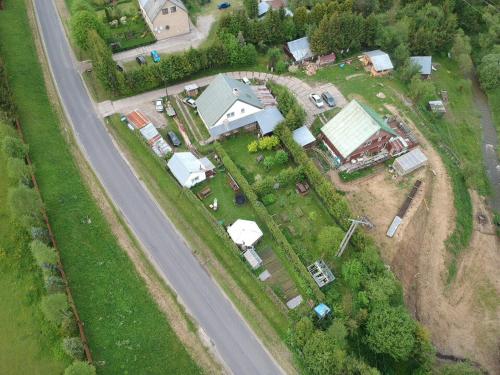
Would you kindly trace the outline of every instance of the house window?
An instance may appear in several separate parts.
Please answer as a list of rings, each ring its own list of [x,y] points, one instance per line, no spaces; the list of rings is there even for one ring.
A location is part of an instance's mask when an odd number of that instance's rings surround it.
[[[233,112],[229,112],[231,113],[227,113],[227,118],[230,118],[235,116],[235,113]]]
[[[241,111],[241,113],[244,113],[245,112],[245,108],[242,108]]]
[[[170,12],[173,13],[177,12],[176,11],[176,6],[174,6],[170,8]]]
[[[164,15],[169,13],[168,8],[163,8],[162,11],[163,16]]]
[[[169,30],[170,28],[170,26],[169,25],[165,25],[165,30]]]

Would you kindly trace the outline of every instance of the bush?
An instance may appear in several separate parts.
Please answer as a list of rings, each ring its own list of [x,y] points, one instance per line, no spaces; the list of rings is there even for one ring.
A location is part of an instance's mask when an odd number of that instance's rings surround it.
[[[86,11],[93,12],[94,10],[93,8],[87,0],[76,0],[72,3],[71,8],[71,13],[75,14],[81,11]]]
[[[274,166],[276,161],[274,157],[272,156],[267,156],[264,158],[263,165],[264,165],[266,169],[270,169]]]
[[[72,16],[70,23],[71,33],[72,37],[79,48],[84,50],[88,50],[90,46],[89,44],[88,33],[89,31],[94,30],[104,39],[106,39],[106,31],[103,24],[99,20],[96,15],[94,11],[82,10]]]
[[[2,144],[2,150],[4,154],[8,157],[14,158],[18,158],[22,159],[27,155],[28,149],[27,145],[24,144],[19,138],[15,137],[8,136],[3,139]]]
[[[65,288],[65,285],[63,280],[61,277],[52,275],[47,277],[45,282],[45,286],[48,293],[52,293],[63,292]]]
[[[28,229],[33,226],[39,226],[42,222],[42,212],[43,204],[37,192],[22,185],[15,188],[9,189],[8,196],[8,203],[12,216]]]
[[[253,141],[247,145],[248,152],[252,153],[256,153],[258,150],[258,143],[257,141]]]
[[[253,188],[257,194],[257,195],[262,196],[263,196],[272,192],[273,190],[274,181],[272,177],[268,176],[266,177],[261,179],[257,181],[253,184]]]
[[[288,70],[288,66],[287,62],[283,60],[279,60],[277,64],[276,65],[275,72],[278,74],[282,74],[287,72]]]
[[[495,54],[489,54],[483,57],[478,67],[479,80],[483,89],[488,90],[494,89],[500,85],[500,63],[499,65],[500,57],[500,53]]]
[[[63,323],[64,318],[70,315],[69,307],[66,295],[63,293],[57,293],[42,297],[40,307],[43,313],[46,320],[58,327]]]
[[[276,202],[277,199],[275,194],[271,193],[266,195],[262,198],[262,201],[265,206],[273,205],[272,204]]]
[[[54,249],[37,240],[30,242],[30,247],[31,253],[37,265],[42,268],[46,265],[57,265],[57,255]]]
[[[75,361],[75,362],[65,369],[64,375],[96,375],[96,371],[95,367],[85,362],[79,361]]]
[[[278,150],[275,155],[274,158],[275,164],[279,165],[283,165],[287,163],[288,163],[288,154],[286,151],[282,150]]]
[[[84,354],[84,350],[82,342],[80,338],[81,337],[70,337],[68,338],[64,338],[62,344],[63,351],[69,356],[74,359],[79,360],[83,359]]]
[[[10,157],[7,163],[7,173],[10,179],[15,183],[21,183],[29,187],[31,186],[32,182],[31,177],[32,173],[32,169],[29,165],[25,163],[23,159]]]
[[[43,243],[47,244],[50,242],[49,233],[47,229],[43,227],[31,227],[30,232],[32,240],[37,240]]]
[[[260,139],[259,138],[258,144],[259,150],[271,150],[278,146],[280,142],[278,137],[273,135],[274,136],[265,136]]]

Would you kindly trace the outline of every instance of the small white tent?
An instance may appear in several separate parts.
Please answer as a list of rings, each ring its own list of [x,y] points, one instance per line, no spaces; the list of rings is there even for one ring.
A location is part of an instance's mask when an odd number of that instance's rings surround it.
[[[239,219],[226,229],[228,233],[231,238],[238,246],[245,247],[253,246],[263,235],[263,233],[254,221]]]

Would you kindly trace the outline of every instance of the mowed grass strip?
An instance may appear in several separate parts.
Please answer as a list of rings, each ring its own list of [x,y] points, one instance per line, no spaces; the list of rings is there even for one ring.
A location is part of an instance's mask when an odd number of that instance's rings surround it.
[[[143,142],[121,122],[118,115],[110,117],[108,127],[122,149],[127,153],[127,157],[140,177],[145,183],[173,222],[191,243],[196,252],[200,245],[208,247],[223,266],[225,270],[234,280],[255,306],[265,317],[281,338],[285,338],[288,327],[289,321],[284,313],[278,309],[258,284],[258,280],[245,266],[242,259],[234,254],[232,249],[228,248],[223,241],[214,231],[205,216],[201,215],[192,202],[184,196],[181,189],[175,180],[166,170]],[[247,320],[253,323],[257,322],[256,317],[248,314],[247,308],[241,304],[225,282],[218,278],[221,285],[239,308]],[[192,228],[196,228],[196,236],[192,236]],[[259,331],[259,327],[252,323],[254,330]],[[261,330],[260,334],[270,334],[265,332]]]
[[[9,79],[19,110],[19,115],[36,169],[36,174],[51,223],[62,254],[62,258],[80,315],[85,324],[85,329],[99,374],[195,374],[201,372],[173,332],[165,317],[160,311],[127,256],[119,247],[108,225],[84,184],[67,144],[62,136],[57,117],[51,106],[45,86],[42,71],[39,65],[27,15],[25,1],[10,2],[0,14],[0,48],[6,64]]]

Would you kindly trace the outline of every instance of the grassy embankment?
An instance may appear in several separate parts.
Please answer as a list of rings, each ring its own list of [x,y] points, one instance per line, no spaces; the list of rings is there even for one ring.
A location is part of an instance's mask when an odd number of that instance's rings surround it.
[[[197,206],[183,195],[182,191],[171,175],[166,172],[164,166],[159,159],[155,157],[139,137],[120,122],[118,115],[110,117],[108,127],[138,174],[140,178],[144,181],[159,203],[178,229],[184,234],[197,254],[203,258],[207,258],[207,254],[213,254],[224,268],[222,269],[209,260],[207,266],[230,297],[253,327],[262,337],[273,340],[273,333],[265,332],[261,323],[263,316],[283,340],[286,335],[289,321],[285,315],[266,294],[253,275],[242,262],[244,262],[233,249],[228,248],[221,238],[215,233],[205,215],[200,214],[201,205]],[[251,307],[242,298],[238,298],[239,291],[234,288],[233,280],[246,295],[251,302]],[[191,235],[193,226],[196,228],[196,236]]]
[[[497,134],[498,143],[500,144],[500,88],[496,89],[488,92],[487,93],[490,109],[492,111],[492,115]],[[500,147],[500,145],[496,150],[500,158]]]
[[[7,175],[7,161],[4,154],[0,152],[0,206],[0,351],[0,373],[14,375],[34,374],[47,375],[61,373],[69,362],[59,349],[60,339],[56,331],[44,321],[41,313],[38,308],[38,304],[43,293],[43,281],[30,260],[29,237],[19,234],[13,226],[7,204],[7,196],[10,185]],[[5,131],[14,133],[14,129],[0,124],[1,131]]]
[[[62,136],[57,117],[53,110],[45,88],[43,75],[37,57],[24,2],[11,2],[5,11],[0,12],[0,44],[21,122],[30,148],[30,154],[36,166],[36,174],[51,223],[61,251],[63,261],[80,315],[85,324],[86,333],[100,374],[137,373],[159,374],[168,371],[172,373],[199,373],[200,371],[172,331],[165,317],[156,305],[126,254],[119,247],[106,221],[91,196],[84,183],[67,144]]]
[[[481,134],[479,118],[474,108],[470,81],[463,79],[457,65],[448,59],[434,58],[440,65],[439,71],[433,73],[432,81],[435,83],[437,90],[447,90],[449,97],[448,114],[441,119],[433,117],[428,111],[418,105],[410,107],[405,104],[401,93],[408,96],[408,88],[395,77],[383,78],[371,78],[362,68],[358,62],[341,68],[337,65],[321,70],[312,79],[334,83],[348,99],[358,98],[366,102],[381,114],[390,114],[385,105],[393,105],[402,113],[410,118],[439,152],[451,178],[454,195],[454,204],[457,212],[455,229],[446,242],[452,257],[449,267],[449,281],[453,279],[456,272],[456,257],[468,246],[472,233],[472,205],[468,187],[478,190],[483,195],[488,194],[489,190],[484,168],[476,168],[483,165],[481,149]],[[382,100],[375,95],[381,91],[386,97]]]

